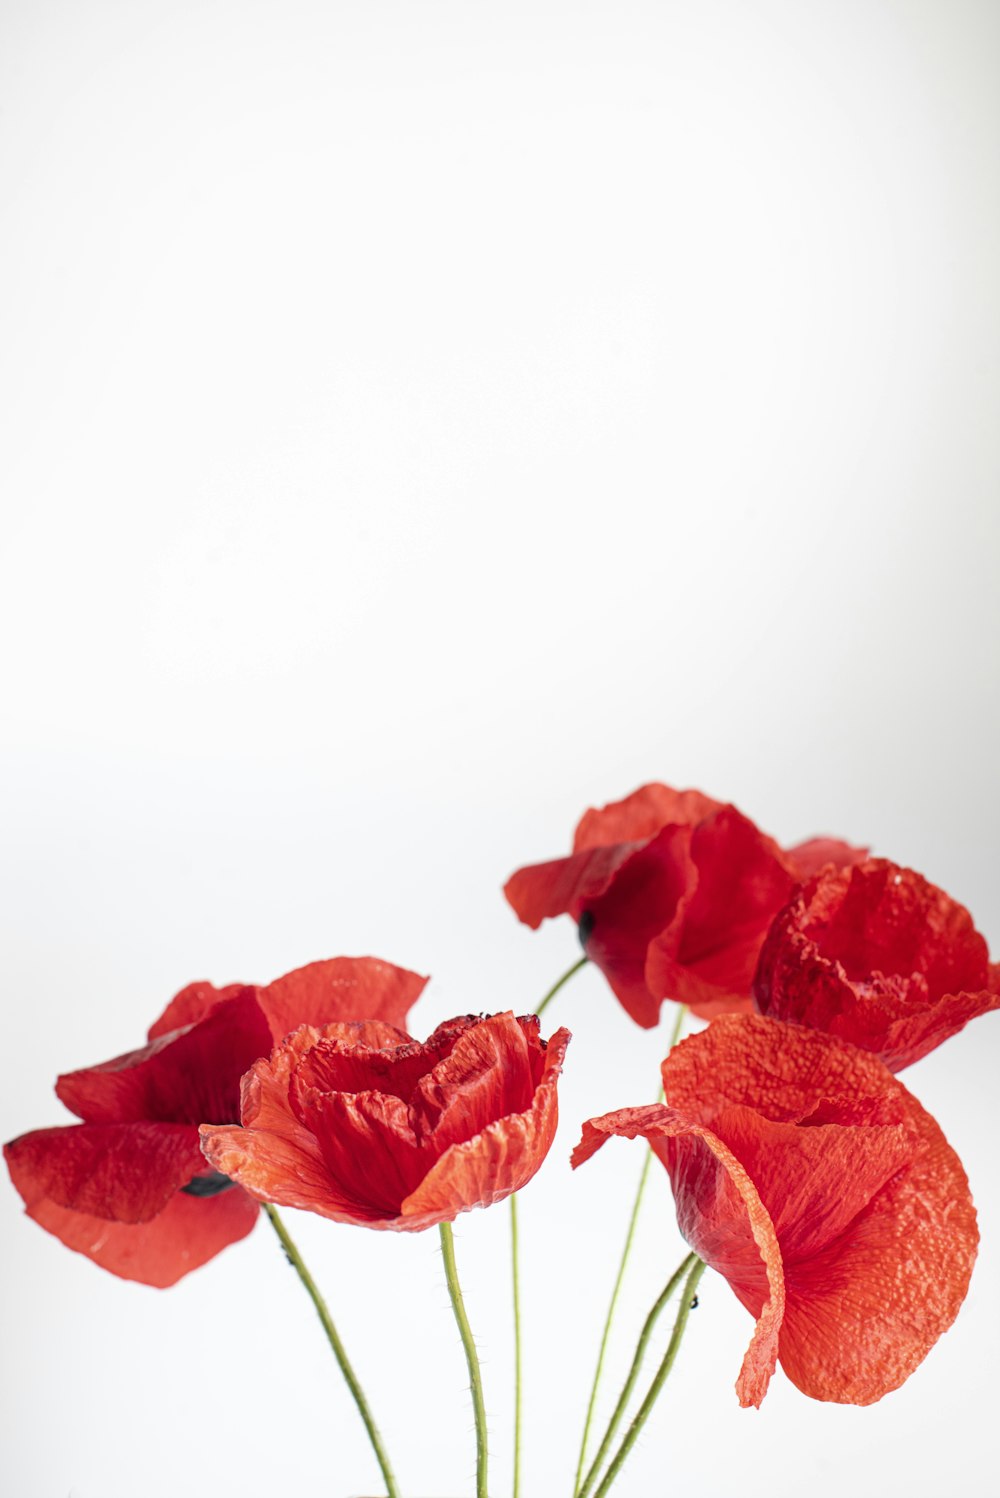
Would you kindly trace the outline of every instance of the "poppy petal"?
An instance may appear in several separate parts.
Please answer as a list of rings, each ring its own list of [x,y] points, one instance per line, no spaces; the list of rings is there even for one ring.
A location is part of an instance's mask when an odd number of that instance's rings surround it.
[[[587,1160],[612,1136],[647,1139],[671,1175],[678,1207],[678,1222],[683,1237],[706,1263],[724,1275],[757,1323],[736,1384],[740,1405],[760,1407],[777,1361],[779,1332],[785,1307],[785,1288],[781,1254],[774,1225],[745,1167],[713,1131],[664,1106],[657,1105],[616,1111],[585,1123],[582,1137],[571,1158],[574,1169]]]
[[[919,1135],[908,1168],[893,1176],[851,1225],[849,1233],[820,1252],[785,1266],[789,1298],[780,1340],[780,1358],[785,1372],[802,1391],[816,1399],[863,1405],[873,1403],[904,1382],[954,1320],[966,1296],[978,1245],[976,1215],[964,1170],[935,1122],[897,1082],[906,1099],[908,1121]]]
[[[178,1029],[186,1028],[206,1017],[215,1006],[242,993],[250,985],[236,984],[218,987],[206,981],[199,981],[188,985],[177,994],[147,1032],[147,1039],[151,1042]]]
[[[24,1135],[3,1147],[13,1183],[30,1209],[45,1198],[66,1209],[126,1223],[147,1222],[161,1212],[172,1195],[204,1169],[196,1128],[186,1125],[138,1122],[125,1124],[83,1124],[40,1130]]]
[[[833,1034],[877,1055],[894,1071],[900,1071],[961,1030],[969,1020],[1000,1006],[1000,996],[991,993],[987,946],[966,909],[917,873],[882,860],[870,860],[849,870],[827,869],[796,891],[775,919],[764,944],[754,979],[754,998],[759,1011],[774,1018]]]
[[[622,1005],[637,1024],[650,1029],[658,1023],[663,999],[681,998],[676,985],[665,979],[649,984],[648,955],[652,949],[676,950],[697,882],[697,872],[691,856],[692,828],[669,825],[623,863],[605,893],[587,904],[585,920],[587,955],[603,973]]]
[[[458,1036],[448,1054],[422,1077],[411,1098],[417,1126],[423,1138],[432,1134],[439,1147],[468,1140],[498,1118],[520,1113],[530,1108],[536,1085],[530,1058],[528,1037],[510,1012],[494,1015],[469,1026]]]
[[[841,869],[863,862],[868,856],[869,849],[861,847],[856,847],[837,839],[826,837],[816,837],[785,850],[785,856],[796,880],[803,881],[812,877],[829,863]]]
[[[158,1215],[149,1221],[133,1225],[71,1211],[44,1199],[27,1209],[28,1216],[68,1246],[119,1277],[164,1289],[207,1262],[229,1245],[247,1236],[255,1225],[259,1208],[244,1192],[232,1188],[202,1199],[177,1191]]]
[[[303,1025],[320,1026],[343,1021],[377,1021],[403,1031],[407,1029],[409,1012],[428,982],[428,978],[372,957],[353,958],[339,957],[304,966],[259,989],[258,1001],[270,1025],[273,1039],[277,1044],[287,1034]]]
[[[575,831],[573,853],[604,845],[648,840],[668,825],[693,825],[720,809],[723,804],[696,790],[679,791],[659,783],[651,783],[641,787],[622,800],[585,812]]]
[[[569,1031],[560,1028],[546,1044],[544,1071],[529,1107],[522,1112],[494,1120],[472,1138],[447,1148],[413,1193],[404,1200],[395,1227],[406,1230],[420,1230],[454,1218],[459,1211],[492,1205],[526,1186],[540,1168],[552,1144],[558,1122],[557,1082],[570,1038]]]
[[[725,806],[694,829],[690,837],[690,856],[695,871],[690,895],[671,924],[651,937],[644,967],[644,982],[652,993],[666,994],[690,1006],[703,1017],[750,1009],[750,987],[758,955],[772,917],[787,897],[792,882],[777,845],[732,806]]]
[[[245,988],[235,997],[213,1005],[206,1017],[186,1030],[168,1032],[143,1048],[99,1065],[60,1076],[55,1091],[65,1105],[89,1124],[147,1120],[182,1123],[229,1122],[238,1117],[240,1076],[272,1046],[271,1034],[252,988]]]
[[[770,1213],[781,1243],[787,1296],[778,1352],[783,1366],[802,1391],[818,1399],[868,1404],[900,1385],[952,1321],[966,1293],[977,1244],[975,1216],[964,1171],[934,1121],[874,1055],[825,1034],[754,1016],[729,1016],[678,1045],[662,1065],[664,1088],[669,1106],[716,1129],[744,1163]],[[697,1215],[714,1209],[711,1197],[689,1183],[689,1209]],[[790,1123],[803,1138],[788,1148]],[[748,1110],[756,1110],[756,1123],[747,1124]],[[842,1168],[827,1178],[834,1161]]]
[[[569,857],[523,868],[514,873],[504,887],[504,894],[520,920],[536,930],[544,920],[568,913],[578,919],[580,910],[605,892],[622,864],[641,847],[641,843],[626,842],[611,846],[595,847]]]
[[[200,1131],[203,1155],[216,1170],[232,1179],[258,1201],[310,1210],[337,1220],[353,1220],[355,1204],[334,1196],[319,1144],[297,1118],[288,1097],[294,1063],[318,1032],[306,1028],[294,1034],[267,1060],[259,1060],[243,1078],[241,1111],[244,1127],[204,1126]]]

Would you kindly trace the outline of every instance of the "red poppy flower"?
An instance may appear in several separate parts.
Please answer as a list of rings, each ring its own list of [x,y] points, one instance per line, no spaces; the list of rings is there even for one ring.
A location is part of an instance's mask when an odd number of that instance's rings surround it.
[[[867,851],[822,837],[784,851],[734,807],[717,802],[695,790],[680,791],[650,783],[619,802],[585,813],[576,830],[572,856],[518,870],[505,885],[505,894],[521,921],[536,929],[544,919],[567,913],[577,922],[585,953],[601,970],[626,1011],[641,1027],[655,1027],[665,998],[683,1002],[702,1018],[751,1008],[750,987],[759,950],[772,918],[781,908],[796,881],[806,878],[828,862],[844,865],[861,860]]]
[[[199,1124],[238,1120],[241,1075],[288,1032],[302,1022],[365,1018],[400,1025],[428,980],[375,959],[339,958],[306,966],[264,987],[194,983],[177,995],[151,1029],[148,1046],[103,1064],[64,1075],[57,1080],[56,1094],[83,1123],[28,1133],[3,1147],[11,1178],[23,1198],[29,1216],[68,1245],[119,1276],[166,1288],[253,1229],[258,1203],[208,1168],[200,1148]]]
[[[259,1200],[310,1210],[330,1219],[381,1229],[419,1231],[455,1217],[461,1211],[492,1204],[521,1189],[536,1173],[551,1145],[557,1124],[556,1085],[569,1035],[561,1029],[546,1045],[534,1016],[518,1019],[509,1013],[483,1018],[468,1016],[441,1025],[423,1045],[387,1023],[337,1024],[299,1029],[243,1080],[242,1128],[203,1127],[203,1149],[209,1162]]]
[[[645,1137],[670,1174],[681,1232],[693,1249],[724,1278],[758,1322],[736,1386],[741,1404],[760,1406],[777,1359],[799,1389],[816,1399],[866,1405],[902,1384],[954,1319],[966,1293],[979,1238],[965,1173],[938,1126],[876,1057],[829,1036],[754,1016],[726,1016],[679,1045],[662,1065],[666,1105],[622,1110],[588,1122],[572,1160],[580,1165],[613,1135]]]
[[[828,869],[797,890],[774,922],[762,950],[754,985],[755,1002],[761,1014],[832,1033],[878,1055],[892,1071],[902,1070],[961,1029],[972,1018],[1000,1006],[1000,987],[989,965],[987,946],[966,909],[916,873],[884,860],[872,860],[849,870]]]

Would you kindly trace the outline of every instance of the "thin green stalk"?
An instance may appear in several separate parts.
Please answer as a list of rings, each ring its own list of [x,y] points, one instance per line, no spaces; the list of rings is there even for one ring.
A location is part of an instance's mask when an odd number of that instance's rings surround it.
[[[599,1391],[607,1347],[640,1211],[652,1159],[652,1151],[647,1149],[627,1230],[621,1258],[604,1325],[586,1414],[573,1490],[575,1497],[579,1495],[587,1458],[587,1448]],[[678,1005],[678,1010],[668,1049],[673,1048],[679,1040],[687,1013],[686,1005]],[[658,1100],[663,1097],[660,1090]]]
[[[586,1414],[573,1490],[576,1495],[579,1490],[587,1455],[587,1448],[611,1329],[631,1249],[652,1158],[652,1151],[647,1149],[627,1230],[620,1262],[608,1308],[602,1335]]]
[[[540,1002],[534,1012],[539,1018],[564,985],[584,966],[590,961],[585,954],[565,972],[556,982]]]
[[[679,1042],[688,1011],[686,1005],[680,1004],[678,1010],[671,1036],[668,1049],[668,1054]]]
[[[365,1396],[325,1302],[275,1207],[265,1202],[264,1209],[276,1233],[289,1262],[296,1271],[313,1303],[339,1366],[360,1414],[386,1484],[388,1498],[399,1498],[399,1490],[378,1429]]]
[[[470,1378],[476,1428],[477,1472],[476,1498],[488,1498],[487,1485],[487,1468],[488,1454],[486,1416],[480,1368],[474,1340],[465,1309],[456,1266],[452,1228],[450,1222],[442,1222],[439,1227],[448,1289],[465,1354]]]
[[[693,1266],[694,1254],[688,1254],[670,1279],[649,1313],[642,1329],[628,1376],[600,1446],[585,1480],[579,1490],[576,1498],[585,1498],[596,1481],[608,1450],[623,1416],[638,1377],[650,1337],[660,1315],[680,1282]]]
[[[638,1437],[671,1371],[682,1340],[698,1284],[707,1265],[698,1258],[689,1273],[681,1294],[681,1302],[668,1348],[647,1395],[630,1425],[595,1494],[595,1498],[604,1498]]]
[[[514,1328],[515,1380],[513,1467],[513,1498],[519,1498],[521,1473],[522,1385],[522,1345],[520,1311],[519,1249],[517,1198],[515,1193],[510,1197],[511,1217],[511,1249]],[[573,975],[589,962],[585,954],[561,976],[540,1002],[535,1012],[539,1016]]]
[[[519,1251],[517,1197],[515,1193],[510,1197],[511,1215],[511,1241],[514,1332],[515,1378],[513,1473],[513,1498],[519,1498],[521,1473],[522,1376],[522,1345],[520,1311]]]

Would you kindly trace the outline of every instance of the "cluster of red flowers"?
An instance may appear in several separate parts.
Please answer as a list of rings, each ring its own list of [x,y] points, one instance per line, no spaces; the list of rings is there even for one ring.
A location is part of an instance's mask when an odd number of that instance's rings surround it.
[[[975,1215],[963,1169],[934,1121],[893,1075],[1000,1001],[1000,976],[966,910],[916,874],[830,838],[783,850],[730,804],[652,784],[580,820],[570,856],[519,870],[505,886],[509,903],[528,926],[565,913],[577,924],[584,951],[637,1024],[655,1027],[665,1000],[685,1004],[709,1025],[673,1049],[662,1065],[665,1104],[621,1110],[587,1122],[573,1161],[581,1164],[612,1135],[643,1136],[670,1174],[682,1236],[727,1282],[758,1323],[736,1387],[742,1404],[760,1404],[777,1360],[800,1389],[815,1398],[867,1404],[900,1385],[954,1318],[966,1292],[977,1243]],[[563,1029],[544,1042],[535,1016],[463,1016],[442,1025],[422,1044],[407,1033],[408,1013],[427,980],[376,959],[337,959],[304,967],[266,986],[194,984],[177,995],[150,1030],[144,1048],[58,1079],[56,1094],[82,1122],[27,1134],[4,1147],[10,1173],[31,1217],[65,1243],[121,1276],[164,1288],[252,1230],[260,1202],[300,1207],[340,1223],[418,1232],[518,1192],[537,1172],[555,1137],[558,1078],[570,1035]]]
[[[519,917],[531,926],[563,913],[576,920],[583,946],[629,1014],[644,1027],[656,1025],[664,1000],[679,1000],[713,1023],[675,1048],[661,1066],[665,1105],[620,1110],[587,1122],[573,1162],[581,1165],[612,1135],[646,1138],[670,1174],[682,1236],[723,1277],[758,1322],[736,1388],[742,1404],[760,1405],[777,1360],[801,1390],[819,1399],[868,1405],[900,1385],[952,1322],[966,1294],[978,1241],[974,1208],[962,1166],[933,1119],[892,1075],[962,1029],[970,1019],[1000,1005],[1000,976],[967,910],[916,873],[833,839],[816,839],[785,852],[732,806],[654,783],[580,820],[570,857],[521,869],[504,891]]]

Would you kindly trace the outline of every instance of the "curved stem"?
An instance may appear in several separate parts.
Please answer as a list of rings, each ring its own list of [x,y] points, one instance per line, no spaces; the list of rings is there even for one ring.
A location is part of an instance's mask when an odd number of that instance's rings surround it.
[[[584,966],[590,961],[585,954],[565,972],[556,982],[540,1002],[534,1012],[539,1018],[564,985]]]
[[[399,1490],[380,1435],[365,1396],[325,1302],[275,1207],[265,1202],[264,1209],[276,1233],[289,1262],[296,1271],[313,1303],[345,1380],[360,1414],[386,1484],[388,1498],[399,1498]]]
[[[599,1390],[606,1350],[629,1257],[652,1159],[652,1150],[647,1150],[626,1235],[621,1258],[604,1325],[585,1420],[574,1484],[574,1498],[579,1498],[584,1469],[586,1464],[588,1442]],[[678,1010],[668,1049],[672,1050],[679,1040],[687,1014],[686,1006],[678,1004]],[[657,1094],[657,1101],[662,1100],[662,1089]],[[588,1483],[592,1474],[588,1473]]]
[[[692,1268],[695,1255],[688,1254],[674,1273],[650,1311],[642,1328],[630,1370],[605,1434],[585,1480],[578,1491],[577,1498],[585,1498],[596,1481],[601,1467],[621,1420],[638,1377],[649,1339],[660,1315],[679,1283]]]
[[[520,1490],[521,1466],[522,1382],[522,1348],[520,1310],[519,1252],[517,1198],[514,1193],[510,1198],[511,1216],[511,1241],[514,1330],[515,1384],[513,1472],[513,1498],[519,1498]]]
[[[439,1227],[448,1289],[465,1354],[470,1378],[476,1428],[477,1470],[476,1498],[487,1498],[487,1463],[488,1457],[486,1415],[479,1361],[473,1337],[466,1313],[456,1267],[452,1227],[449,1222],[442,1222]]]
[[[595,1494],[595,1498],[604,1498],[625,1461],[656,1401],[674,1364],[685,1330],[698,1283],[706,1267],[705,1262],[698,1258],[690,1270],[682,1291],[681,1302],[668,1348],[647,1395],[639,1409]]]

